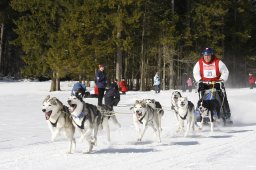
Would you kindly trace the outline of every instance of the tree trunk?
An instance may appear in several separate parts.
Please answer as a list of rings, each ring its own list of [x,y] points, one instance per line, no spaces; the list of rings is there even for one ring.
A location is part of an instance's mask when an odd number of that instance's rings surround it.
[[[161,76],[161,70],[162,62],[161,64],[162,58],[161,51],[161,47],[159,47],[158,52],[158,59],[157,64],[158,62],[157,68],[157,72],[158,70],[161,79],[160,80],[162,87],[163,85],[163,76]],[[154,79],[152,81],[154,84]]]
[[[125,65],[124,69],[124,73],[123,78],[127,79],[127,75],[128,65],[128,60],[129,56],[128,55],[130,54],[126,53],[124,60],[124,65]]]
[[[55,91],[56,87],[56,73],[54,70],[52,74],[51,83],[50,92]]]
[[[120,48],[121,47],[117,47],[117,53],[116,68],[116,80],[117,78],[120,82],[121,79],[122,71],[122,52]]]
[[[56,75],[56,87],[55,91],[60,91],[60,81],[59,72],[57,72]]]
[[[166,70],[165,71],[166,67],[166,60],[164,56],[163,59],[163,84],[162,82],[163,86],[163,90],[165,90],[166,85],[165,84],[166,74],[165,76]]]
[[[145,89],[145,73],[144,75],[145,67],[145,63],[144,48],[144,44],[145,28],[145,17],[146,13],[144,10],[143,21],[142,33],[141,46],[141,61],[140,76],[140,91],[144,91]]]
[[[3,47],[3,38],[4,24],[1,24],[0,28],[1,26],[0,31],[0,72],[1,74],[3,69],[2,66],[2,61]]]
[[[171,55],[170,59],[171,57],[169,69],[170,73],[169,85],[169,89],[174,89],[174,81],[173,81],[175,73],[174,74],[173,60],[173,56],[171,53]]]

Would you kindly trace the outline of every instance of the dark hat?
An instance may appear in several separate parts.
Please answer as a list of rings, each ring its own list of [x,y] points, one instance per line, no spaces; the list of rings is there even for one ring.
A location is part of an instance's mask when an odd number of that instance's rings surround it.
[[[202,55],[209,55],[214,56],[214,53],[212,48],[205,48],[205,49],[202,53]]]

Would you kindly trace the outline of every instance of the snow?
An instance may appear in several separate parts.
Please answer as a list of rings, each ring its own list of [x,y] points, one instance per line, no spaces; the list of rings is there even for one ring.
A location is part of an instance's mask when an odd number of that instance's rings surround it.
[[[114,108],[117,113],[117,118],[123,127],[119,128],[110,123],[111,129],[111,144],[107,142],[106,131],[99,131],[97,147],[95,146],[92,154],[83,154],[82,150],[87,147],[85,143],[79,141],[79,134],[76,134],[77,144],[76,151],[72,154],[65,154],[69,144],[66,139],[60,136],[55,143],[50,141],[51,136],[43,112],[41,111],[43,99],[49,94],[58,98],[66,105],[72,86],[72,82],[61,82],[61,92],[49,92],[50,82],[35,82],[23,81],[21,82],[0,82],[0,169],[42,170],[89,169],[105,169],[110,170],[127,169],[155,169],[233,169],[256,169],[256,161],[254,160],[256,153],[256,112],[256,91],[248,88],[236,89],[227,89],[227,93],[232,113],[232,118],[235,125],[228,127],[215,127],[214,132],[210,133],[209,127],[205,127],[202,131],[196,131],[195,135],[191,134],[185,138],[180,134],[176,133],[177,123],[171,108],[170,100],[172,90],[160,91],[162,92],[156,95],[153,91],[147,92],[136,92],[132,91],[122,96],[118,107]],[[132,122],[132,116],[130,108],[136,99],[153,98],[160,101],[166,113],[162,119],[162,143],[158,143],[152,129],[148,128],[142,142],[136,142],[136,132]],[[181,93],[195,104],[198,99],[198,93],[192,92]],[[87,103],[97,104],[97,98],[84,99]]]

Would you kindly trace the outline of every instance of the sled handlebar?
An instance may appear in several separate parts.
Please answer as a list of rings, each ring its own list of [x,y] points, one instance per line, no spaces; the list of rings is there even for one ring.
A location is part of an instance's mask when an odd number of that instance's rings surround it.
[[[200,89],[200,92],[202,90],[206,90],[205,87],[208,89],[215,88],[215,89],[219,88],[220,90],[225,91],[224,82],[223,80],[216,82],[209,82],[199,81],[198,84],[198,91]],[[199,88],[204,88],[202,89]]]

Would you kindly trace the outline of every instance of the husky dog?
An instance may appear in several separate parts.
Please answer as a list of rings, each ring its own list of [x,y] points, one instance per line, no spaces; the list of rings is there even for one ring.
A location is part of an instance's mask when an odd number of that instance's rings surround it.
[[[186,120],[186,130],[184,134],[184,137],[186,137],[191,128],[194,132],[194,128],[196,121],[195,123],[194,107],[193,103],[189,101],[188,101],[187,97],[180,97],[178,100],[178,117],[177,115],[179,122],[179,127],[183,133],[184,131],[184,123]]]
[[[204,123],[204,119],[207,118],[209,118],[210,125],[211,129],[211,133],[212,131],[213,133],[214,121],[217,121],[219,119],[219,115],[213,114],[215,113],[219,113],[220,107],[220,105],[218,101],[216,100],[204,100],[200,99],[198,102],[198,106],[197,107],[201,117],[201,121],[199,127],[200,125],[200,129],[202,129]]]
[[[85,150],[84,153],[90,153],[92,150],[97,141],[97,138],[98,128],[101,122],[101,114],[97,109],[97,107],[91,104],[86,103],[80,98],[76,96],[70,96],[67,101],[70,107],[69,108],[73,120],[72,122],[77,129],[80,130],[81,134],[81,141],[86,140],[89,146],[88,150]]]
[[[58,135],[59,133],[64,132],[64,135],[68,138],[70,142],[69,147],[69,151],[68,149],[67,153],[71,153],[71,151],[74,144],[74,150],[76,144],[74,136],[75,130],[75,128],[72,123],[72,119],[70,118],[70,114],[68,110],[67,106],[65,106],[55,97],[50,97],[50,95],[49,95],[44,99],[43,104],[42,110],[45,114],[45,117],[48,124],[50,130],[52,134],[51,140],[54,141]]]
[[[119,123],[113,110],[106,105],[101,105],[103,106],[97,106],[97,109],[101,112],[102,116],[102,123],[107,132],[107,136],[108,142],[111,142],[110,135],[109,120],[113,120],[111,121],[120,128],[121,126],[121,124]]]
[[[133,107],[129,108],[132,110],[133,110],[133,122],[136,129],[138,133],[138,141],[141,141],[148,126],[151,126],[153,129],[158,139],[158,142],[161,142],[160,131],[159,114],[157,114],[151,106],[146,104],[143,100],[136,100],[136,101]],[[140,125],[142,125],[142,132],[140,129]]]
[[[147,105],[151,106],[156,112],[158,115],[159,120],[159,124],[160,130],[162,130],[161,123],[161,118],[162,118],[164,114],[164,110],[163,110],[161,105],[160,102],[157,101],[153,99],[143,99]]]
[[[172,92],[171,101],[171,108],[175,113],[175,115],[178,122],[178,100],[181,96],[182,97],[180,92],[178,91],[174,91]]]

